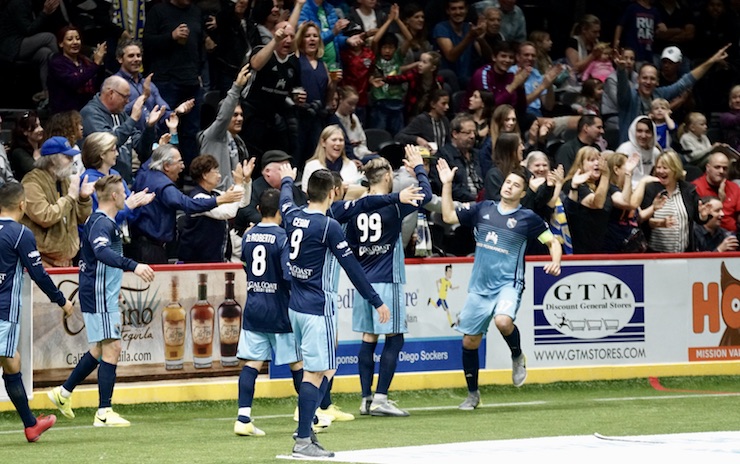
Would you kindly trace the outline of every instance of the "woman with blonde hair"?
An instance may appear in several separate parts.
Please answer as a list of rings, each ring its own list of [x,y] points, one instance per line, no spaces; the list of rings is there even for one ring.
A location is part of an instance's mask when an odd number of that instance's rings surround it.
[[[580,75],[588,66],[592,62],[599,59],[604,51],[610,45],[599,43],[599,39],[601,28],[601,22],[599,18],[591,14],[586,14],[575,24],[571,32],[571,38],[566,48],[565,53],[567,64],[571,66],[576,74]]]
[[[303,169],[301,187],[306,193],[308,184],[308,180],[313,172],[320,169],[327,169],[340,174],[344,183],[350,185],[358,183],[361,176],[356,165],[346,154],[345,148],[344,133],[339,125],[334,124],[324,128],[320,135],[314,154],[306,163]]]
[[[703,225],[709,218],[711,205],[702,203],[694,185],[685,180],[685,173],[680,157],[672,149],[659,154],[655,162],[654,175],[658,180],[647,185],[642,203],[643,208],[649,207],[654,198],[664,197],[665,201],[661,208],[655,211],[648,221],[649,227],[643,228],[647,237],[650,251],[659,252],[684,252],[693,250],[693,224],[697,222]]]

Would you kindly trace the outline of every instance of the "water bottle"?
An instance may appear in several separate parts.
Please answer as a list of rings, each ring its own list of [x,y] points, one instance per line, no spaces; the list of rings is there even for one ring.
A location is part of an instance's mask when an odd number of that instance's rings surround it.
[[[425,214],[423,212],[419,212],[417,218],[417,228],[416,226],[417,239],[415,249],[415,257],[424,257],[431,256],[432,245],[431,242],[431,235]]]

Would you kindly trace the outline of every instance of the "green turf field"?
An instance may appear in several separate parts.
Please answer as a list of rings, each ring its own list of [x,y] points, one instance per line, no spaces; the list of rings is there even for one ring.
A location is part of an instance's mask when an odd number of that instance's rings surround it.
[[[672,391],[657,391],[644,379],[591,382],[568,382],[526,385],[520,389],[508,386],[481,387],[483,407],[471,412],[456,410],[466,393],[463,389],[399,392],[391,397],[412,413],[407,419],[359,416],[352,422],[337,423],[318,437],[324,446],[332,451],[484,440],[591,434],[595,432],[616,436],[711,431],[740,431],[740,385],[736,376],[661,378],[662,385]],[[0,413],[0,456],[7,463],[92,463],[103,462],[136,463],[255,463],[281,462],[274,456],[291,453],[295,399],[257,399],[253,407],[254,422],[267,433],[267,437],[236,437],[232,430],[237,401],[122,405],[114,408],[133,423],[129,429],[101,429],[92,427],[93,409],[76,409],[76,419],[70,421],[59,414],[57,424],[34,444],[26,443],[19,417],[13,412]],[[346,411],[355,413],[359,403],[359,395],[337,394],[333,399]]]

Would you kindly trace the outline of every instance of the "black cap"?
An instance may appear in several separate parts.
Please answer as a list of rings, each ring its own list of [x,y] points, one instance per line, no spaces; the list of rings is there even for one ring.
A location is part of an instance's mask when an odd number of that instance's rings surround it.
[[[285,152],[281,150],[267,150],[263,155],[261,161],[262,168],[266,167],[269,164],[275,162],[282,162],[288,160],[292,160],[292,157]]]

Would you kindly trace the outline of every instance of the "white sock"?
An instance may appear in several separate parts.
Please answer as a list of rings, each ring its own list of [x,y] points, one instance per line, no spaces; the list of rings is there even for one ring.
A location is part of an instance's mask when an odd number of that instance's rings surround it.
[[[99,408],[97,412],[98,415],[103,416],[105,413],[107,408]]]
[[[251,420],[251,407],[242,407],[238,409],[238,414],[239,416],[243,416],[250,417]]]
[[[64,398],[70,398],[72,394],[73,393],[67,390],[62,386],[60,388],[60,395]]]
[[[387,396],[388,395],[384,394],[375,393],[373,398],[373,402],[376,403],[383,403],[387,401]]]

